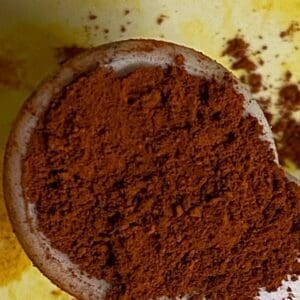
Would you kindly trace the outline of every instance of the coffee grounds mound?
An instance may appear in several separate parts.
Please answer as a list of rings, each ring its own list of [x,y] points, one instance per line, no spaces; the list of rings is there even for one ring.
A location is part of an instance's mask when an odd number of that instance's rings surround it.
[[[244,115],[243,96],[237,93],[230,78],[225,77],[222,83],[190,75],[182,67],[156,68],[139,68],[121,79],[112,71],[100,68],[79,78],[54,99],[35,130],[28,146],[28,156],[24,159],[22,181],[25,199],[35,204],[40,229],[49,239],[54,247],[68,255],[71,260],[91,276],[106,280],[113,285],[107,299],[155,299],[163,295],[171,297],[188,294],[193,295],[193,299],[202,299],[203,295],[210,299],[249,299],[256,296],[260,287],[270,290],[276,289],[287,274],[292,272],[292,266],[295,261],[300,228],[298,210],[300,195],[299,187],[287,180],[282,169],[277,166],[268,143],[261,140],[262,129],[255,118]]]

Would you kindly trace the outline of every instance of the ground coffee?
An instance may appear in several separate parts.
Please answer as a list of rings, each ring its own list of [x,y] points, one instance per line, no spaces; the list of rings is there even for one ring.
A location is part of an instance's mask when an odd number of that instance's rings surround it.
[[[196,300],[205,295],[210,299],[250,299],[256,295],[259,287],[275,290],[287,273],[291,273],[299,247],[299,219],[298,208],[300,196],[299,188],[285,178],[284,172],[274,163],[274,156],[267,143],[261,140],[262,129],[254,117],[244,117],[243,96],[237,93],[230,78],[225,78],[222,83],[189,75],[180,67],[170,67],[164,70],[160,68],[141,68],[120,79],[113,71],[98,69],[79,78],[54,99],[32,135],[23,169],[24,197],[31,203],[35,203],[40,229],[50,240],[53,246],[68,255],[70,259],[91,276],[105,279],[113,285],[108,299],[152,299],[163,295],[170,296],[193,294]]]
[[[300,168],[300,121],[293,116],[295,113],[300,111],[300,91],[298,86],[287,82],[283,85],[279,91],[279,99],[277,103],[277,107],[279,108],[280,115],[280,119],[276,120],[273,125],[273,131],[276,133],[277,147],[280,159],[282,164],[286,164],[290,162],[294,163],[297,168]]]
[[[279,160],[282,165],[286,167],[291,167],[291,164],[300,169],[300,120],[294,117],[300,110],[300,91],[298,85],[290,82],[293,75],[290,71],[287,71],[281,80],[282,84],[279,89],[277,97],[271,101],[274,96],[269,91],[269,96],[264,95],[264,97],[256,96],[256,100],[259,104],[272,127],[276,143],[279,156]],[[250,45],[241,36],[237,35],[236,37],[227,41],[223,54],[228,56],[231,60],[231,68],[233,71],[240,60],[245,61],[250,61],[250,67],[242,68],[245,72],[239,77],[243,83],[247,84],[252,93],[259,93],[262,89],[268,91],[268,88],[261,83],[268,78],[263,78],[259,73],[254,73],[251,67],[252,60],[250,59],[251,54],[259,54],[261,51],[250,51]],[[293,22],[289,28],[281,33],[285,37],[292,36],[297,27]],[[272,110],[272,102],[274,102],[278,112],[274,116],[274,110]],[[262,51],[266,50],[268,46],[263,46]],[[263,61],[260,57],[258,60]]]

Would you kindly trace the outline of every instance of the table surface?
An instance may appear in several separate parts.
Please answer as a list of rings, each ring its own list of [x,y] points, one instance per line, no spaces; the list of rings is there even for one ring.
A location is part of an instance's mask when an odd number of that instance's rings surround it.
[[[294,81],[300,80],[300,50],[300,31],[287,40],[280,39],[279,33],[287,28],[291,22],[299,20],[300,14],[300,0],[294,0],[197,0],[133,0],[129,1],[113,0],[1,0],[0,20],[0,162],[2,166],[4,148],[11,125],[21,105],[43,78],[57,69],[58,65],[55,55],[57,48],[75,45],[87,47],[122,39],[135,38],[152,38],[170,41],[200,50],[229,68],[230,64],[228,58],[221,55],[227,39],[234,37],[239,31],[251,45],[254,51],[260,49],[264,44],[269,48],[260,55],[266,63],[257,70],[263,75],[265,85],[272,85],[261,95],[275,98],[282,76],[288,69],[292,72]],[[52,284],[33,266],[20,247],[11,229],[5,209],[1,187],[0,188],[0,299],[32,300],[37,299],[73,299]],[[283,289],[279,294],[265,295],[261,299],[281,299],[288,295]],[[300,298],[300,287],[298,281],[294,285],[294,295]],[[289,171],[300,179],[300,171],[291,166]]]

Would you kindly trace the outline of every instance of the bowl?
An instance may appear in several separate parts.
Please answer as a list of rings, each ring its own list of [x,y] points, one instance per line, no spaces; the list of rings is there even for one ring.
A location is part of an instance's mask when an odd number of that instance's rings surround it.
[[[33,205],[26,202],[23,196],[21,180],[22,174],[22,162],[27,152],[27,145],[39,119],[57,94],[79,76],[98,67],[113,68],[120,77],[142,66],[160,66],[164,68],[170,65],[175,65],[179,55],[184,57],[183,67],[191,74],[210,78],[214,78],[218,81],[222,81],[225,75],[230,77],[234,80],[236,90],[245,97],[244,114],[249,114],[257,118],[263,129],[262,139],[267,140],[273,150],[276,162],[278,161],[275,145],[270,127],[262,111],[245,86],[241,83],[221,65],[201,53],[185,47],[165,42],[150,40],[129,40],[120,42],[112,43],[91,49],[77,56],[64,64],[56,74],[42,82],[33,95],[26,101],[17,118],[12,128],[6,150],[4,170],[4,195],[9,215],[16,235],[28,256],[41,271],[45,275],[58,286],[76,297],[83,299],[103,299],[110,285],[103,279],[91,278],[70,261],[66,255],[51,247],[49,240],[39,230]]]

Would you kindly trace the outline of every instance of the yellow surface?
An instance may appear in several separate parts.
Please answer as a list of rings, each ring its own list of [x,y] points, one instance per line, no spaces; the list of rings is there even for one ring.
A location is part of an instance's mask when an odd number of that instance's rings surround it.
[[[296,32],[291,40],[283,41],[279,36],[280,31],[285,30],[292,21],[300,20],[300,0],[219,0],[171,0],[167,1],[155,0],[110,1],[100,0],[1,0],[0,18],[0,156],[2,161],[3,152],[11,123],[22,103],[42,78],[58,68],[54,53],[55,47],[71,45],[90,46],[121,39],[141,37],[163,39],[186,45],[198,49],[229,67],[228,59],[221,55],[226,39],[234,37],[239,29],[250,43],[254,50],[258,50],[265,44],[269,48],[261,54],[266,64],[258,70],[264,75],[267,85],[272,84],[273,88],[268,90],[268,95],[276,95],[279,80],[287,69],[291,70],[295,81],[300,79],[300,52],[294,46],[300,47],[300,33]],[[22,250],[12,232],[6,213],[1,189],[0,191],[0,299],[32,300],[37,299],[71,299],[71,297],[61,292],[34,268]],[[2,61],[11,61],[10,74],[6,74],[1,69]],[[167,15],[159,26],[156,21],[161,14]],[[88,20],[89,13],[97,14],[97,20]],[[300,177],[299,170],[292,169],[293,174]],[[126,26],[126,31],[121,33],[120,26]],[[130,13],[125,16],[124,9],[129,9]],[[104,29],[109,29],[109,34],[104,35]],[[11,69],[15,65],[19,65],[15,70]],[[263,41],[258,37],[263,35]],[[279,58],[274,56],[279,53]]]

